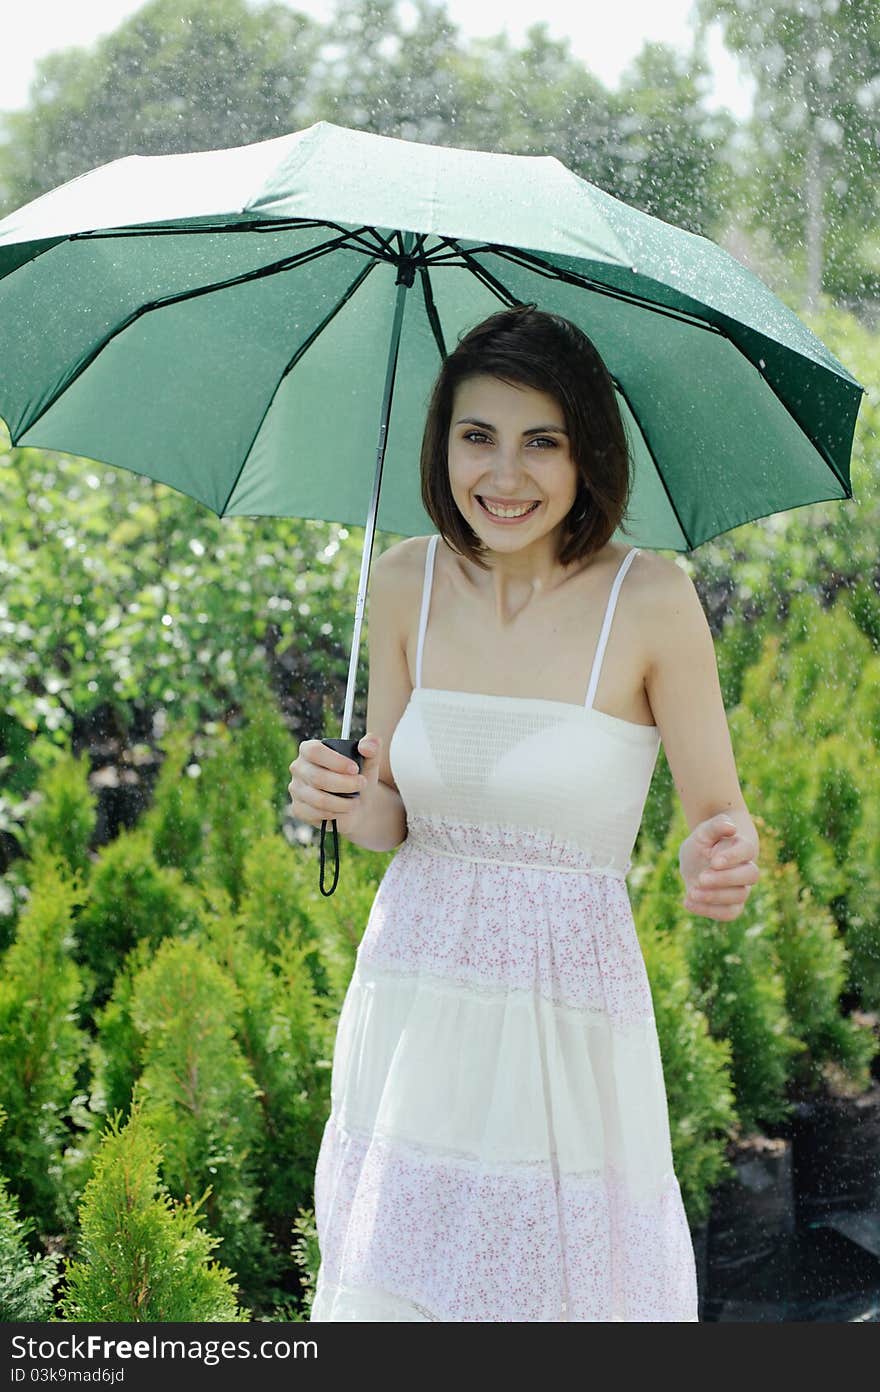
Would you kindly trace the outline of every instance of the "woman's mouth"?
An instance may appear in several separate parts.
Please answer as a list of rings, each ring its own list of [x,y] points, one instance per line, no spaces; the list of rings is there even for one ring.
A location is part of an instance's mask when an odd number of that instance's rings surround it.
[[[482,511],[494,522],[509,525],[523,521],[541,506],[539,500],[526,505],[522,504],[512,504],[505,506],[498,504],[489,504],[479,495],[475,495]]]

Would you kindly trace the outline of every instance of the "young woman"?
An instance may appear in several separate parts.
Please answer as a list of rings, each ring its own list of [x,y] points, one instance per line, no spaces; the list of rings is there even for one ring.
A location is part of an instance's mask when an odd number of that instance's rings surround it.
[[[294,814],[316,825],[332,817],[349,840],[374,850],[396,849],[374,900],[340,1016],[333,1061],[332,1104],[316,1165],[315,1210],[321,1259],[312,1321],[696,1321],[695,1259],[671,1155],[666,1093],[650,992],[625,881],[661,739],[691,831],[679,852],[688,908],[716,919],[736,918],[757,878],[758,839],[738,783],[709,628],[691,580],[676,563],[611,539],[622,526],[631,487],[630,459],[610,377],[591,342],[573,323],[527,305],[495,314],[470,332],[444,362],[430,402],[421,455],[422,499],[438,533],[393,545],[372,566],[369,636],[370,675],[364,773],[317,740],[306,740],[290,769]]]

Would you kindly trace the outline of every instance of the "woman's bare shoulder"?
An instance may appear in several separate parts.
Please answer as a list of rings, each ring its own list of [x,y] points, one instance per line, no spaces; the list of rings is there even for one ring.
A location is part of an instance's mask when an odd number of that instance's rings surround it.
[[[675,584],[676,574],[683,569],[674,560],[649,550],[640,549],[630,569],[634,583],[634,589],[638,584],[647,587]]]
[[[371,589],[374,583],[383,587],[398,617],[398,626],[401,633],[405,633],[408,620],[421,588],[428,537],[408,537],[387,547],[371,564]]]
[[[708,622],[698,593],[688,570],[675,560],[650,552],[641,552],[632,567],[636,603],[633,608],[638,613],[641,627],[650,646],[651,665],[676,651],[680,642],[686,642],[696,629],[708,633]]]
[[[406,584],[423,571],[428,537],[408,537],[387,547],[373,563],[374,566],[380,564],[384,572],[393,576],[397,584]]]

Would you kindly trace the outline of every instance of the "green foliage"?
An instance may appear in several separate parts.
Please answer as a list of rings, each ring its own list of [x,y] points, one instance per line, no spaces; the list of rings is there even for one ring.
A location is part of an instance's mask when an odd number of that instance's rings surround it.
[[[90,49],[64,49],[38,61],[29,110],[5,116],[8,138],[3,167],[4,181],[12,207],[100,163],[135,153],[146,155],[226,147],[272,137],[297,126],[309,87],[310,70],[319,30],[307,16],[278,3],[254,7],[241,0],[150,0]]]
[[[314,1212],[311,1208],[302,1213],[294,1220],[293,1227],[295,1239],[291,1249],[294,1261],[302,1274],[301,1279],[304,1295],[302,1313],[294,1317],[303,1322],[309,1322],[318,1271],[320,1266],[320,1256]]]
[[[870,1028],[840,1013],[840,997],[847,983],[848,949],[830,912],[815,902],[811,890],[800,883],[794,864],[779,864],[777,843],[770,828],[762,827],[762,878],[753,892],[753,913],[769,924],[784,984],[785,1006],[794,1033],[805,1047],[795,1064],[794,1079],[807,1091],[817,1090],[827,1076],[827,1064],[832,1063],[862,1090],[871,1086],[870,1064],[878,1048]]]
[[[79,880],[67,878],[59,861],[43,854],[33,864],[34,882],[29,900],[21,914],[13,942],[5,952],[0,973],[0,1094],[8,1117],[0,1135],[0,1170],[13,1177],[24,1212],[47,1230],[55,1230],[65,1221],[66,1209],[61,1161],[71,1101],[75,1092],[78,1066],[86,1051],[86,1039],[75,1020],[82,989],[80,973],[72,957],[72,916],[86,894]]]
[[[22,1219],[19,1215],[17,1202],[9,1191],[6,1179],[0,1174],[0,1322],[9,1323],[16,1321],[48,1321],[53,1315],[52,1291],[57,1276],[58,1254],[31,1255],[25,1242],[35,1225],[33,1219]]]
[[[238,763],[245,775],[257,776],[262,772],[270,773],[273,780],[269,787],[268,800],[277,810],[279,825],[281,812],[289,802],[288,785],[290,781],[289,766],[297,751],[289,729],[282,716],[275,696],[264,677],[251,675],[245,683],[243,724],[235,733],[235,746]]]
[[[271,954],[276,950],[283,934],[290,932],[306,946],[306,961],[316,990],[325,995],[330,988],[327,966],[321,945],[318,924],[312,914],[305,891],[312,866],[302,847],[291,848],[283,836],[273,833],[253,842],[247,850],[243,867],[243,889],[240,907],[241,920],[251,943]]]
[[[738,1117],[744,1130],[750,1132],[785,1119],[790,1109],[784,1094],[792,1059],[803,1046],[793,1033],[785,1005],[784,987],[768,925],[757,917],[751,899],[737,919],[728,921],[699,918],[690,937],[688,953],[696,1002],[707,1016],[713,1035],[731,1042],[731,1067]]]
[[[650,984],[668,1105],[674,1167],[688,1219],[693,1227],[704,1220],[709,1211],[711,1189],[731,1170],[724,1154],[726,1139],[737,1118],[728,1070],[731,1050],[730,1042],[711,1038],[705,1016],[694,1003],[686,954],[681,935],[667,931],[665,921],[653,919],[648,895],[636,913],[636,925]]]
[[[729,714],[729,722],[747,804],[760,809],[760,815],[781,837],[781,859],[796,861],[801,876],[824,904],[844,892],[847,876],[831,843],[822,832],[824,813],[817,819],[820,791],[817,744],[809,739],[809,659],[794,664],[788,662],[780,639],[772,637],[767,639],[761,659],[750,670],[745,681],[742,705]],[[846,718],[846,705],[842,701],[838,719]]]
[[[212,741],[246,701],[252,673],[262,682],[267,658],[296,671],[296,682],[284,701],[293,728],[323,729],[326,694],[333,691],[332,710],[341,707],[348,666],[348,644],[361,558],[359,537],[333,524],[281,518],[220,518],[178,491],[125,471],[34,449],[14,449],[0,454],[0,501],[5,523],[0,550],[6,642],[0,662],[0,706],[19,727],[62,744],[70,738],[73,710],[81,719],[102,706],[127,730],[135,701],[179,726],[204,732],[194,739],[195,762],[201,762],[204,741]],[[355,709],[355,721],[363,721],[363,707]],[[282,761],[285,772],[296,749]],[[333,567],[320,558],[332,553]]]
[[[90,871],[89,848],[96,824],[97,798],[89,786],[90,761],[86,752],[76,759],[68,747],[60,747],[45,739],[36,738],[32,743],[30,753],[41,771],[36,784],[38,799],[25,824],[24,832],[19,838],[24,852],[32,858],[40,848],[61,858],[70,870],[87,879]]]
[[[298,1209],[311,1202],[315,1167],[323,1129],[330,1108],[330,1063],[333,1047],[334,1026],[321,1007],[307,964],[307,947],[297,939],[295,928],[282,932],[271,956],[249,941],[246,928],[231,912],[220,910],[208,924],[205,943],[212,957],[235,982],[242,1002],[236,1036],[259,1091],[262,1127],[254,1145],[253,1161],[258,1178],[260,1210],[278,1236],[285,1234]]]
[[[728,171],[718,153],[730,140],[736,124],[726,112],[708,113],[703,106],[699,83],[709,75],[708,64],[695,53],[681,54],[668,44],[647,41],[623,75],[613,103],[614,146],[608,152],[611,178],[602,186],[638,209],[693,232],[708,234],[718,221],[719,207],[727,202]],[[589,165],[576,171],[590,180]]]
[[[872,749],[863,744],[861,752],[863,768],[863,787],[869,791],[863,802],[864,814],[853,837],[847,870],[845,894],[833,901],[831,907],[844,934],[848,956],[848,988],[867,1011],[880,1011],[880,799],[875,792],[880,785],[880,757]]]
[[[20,1217],[16,1200],[9,1191],[7,1179],[0,1173],[0,1323],[22,1321],[48,1321],[53,1313],[52,1291],[57,1276],[58,1254],[32,1255],[27,1242],[35,1226],[33,1219]],[[0,1131],[6,1114],[0,1106]]]
[[[697,13],[703,24],[721,20],[726,43],[742,60],[757,86],[754,116],[744,132],[742,163],[752,172],[747,184],[753,221],[768,225],[792,262],[805,274],[804,250],[811,211],[819,217],[825,264],[824,284],[836,296],[878,295],[880,283],[876,236],[880,155],[876,141],[880,104],[874,79],[880,67],[880,13],[874,0],[853,0],[827,4],[794,0],[698,0]],[[812,177],[818,191],[812,200],[807,189]]]
[[[818,754],[816,772],[818,784],[813,812],[815,824],[821,835],[828,841],[837,864],[842,867],[846,865],[850,856],[853,836],[862,818],[864,795],[862,784],[864,768],[862,758],[844,735],[832,735],[822,741]]]
[[[197,779],[188,774],[193,736],[186,727],[174,725],[159,741],[164,757],[153,788],[151,804],[138,823],[149,836],[155,860],[160,866],[177,868],[188,882],[195,880],[202,854],[202,809]]]
[[[236,1304],[234,1274],[209,1256],[220,1240],[200,1227],[199,1203],[175,1203],[158,1177],[163,1148],[144,1111],[137,1105],[123,1128],[118,1117],[111,1117],[81,1204],[78,1260],[67,1261],[60,1305],[62,1318],[70,1321],[147,1322],[247,1322],[249,1314]]]
[[[163,1148],[163,1178],[178,1199],[208,1189],[205,1212],[210,1230],[224,1240],[219,1255],[233,1268],[250,1298],[259,1300],[278,1272],[279,1260],[255,1214],[258,1186],[254,1155],[261,1129],[259,1089],[235,1035],[241,1027],[242,997],[233,980],[204,945],[192,940],[165,940],[134,981],[130,1016],[142,1039],[142,1070],[134,1087],[134,1100],[144,1102],[144,1113],[154,1124]]]
[[[198,927],[200,899],[195,888],[187,884],[178,868],[158,866],[153,855],[149,831],[139,826],[132,829],[123,828],[113,841],[102,847],[93,865],[89,899],[76,920],[77,958],[91,971],[93,982],[92,1005],[100,1005],[108,998],[114,977],[127,953],[142,938],[154,946],[168,936],[186,937]]]
[[[94,1020],[96,1035],[91,1047],[92,1087],[91,1105],[100,1118],[117,1112],[124,1120],[129,1114],[134,1086],[143,1066],[143,1037],[136,1027],[132,1017],[132,1003],[135,983],[144,967],[152,960],[154,949],[151,941],[145,938],[138,941],[128,954],[113,981],[112,994],[103,1006],[95,1011]]]
[[[636,911],[638,924],[650,924],[681,945],[687,960],[690,999],[706,1018],[713,1038],[729,1043],[731,1080],[739,1124],[749,1131],[762,1121],[775,1122],[787,1114],[784,1092],[790,1056],[800,1047],[788,1031],[781,978],[772,951],[760,924],[755,925],[749,901],[739,918],[729,921],[692,917],[682,906],[684,887],[678,864],[679,847],[689,832],[680,806],[671,823],[667,842],[654,858],[650,873],[642,883]]]
[[[271,800],[274,781],[269,770],[252,771],[244,765],[238,741],[228,732],[224,732],[202,769],[200,781],[202,804],[207,819],[202,868],[204,878],[223,887],[236,905],[240,902],[244,886],[244,865],[248,848],[256,839],[269,835],[274,829],[276,818]]]

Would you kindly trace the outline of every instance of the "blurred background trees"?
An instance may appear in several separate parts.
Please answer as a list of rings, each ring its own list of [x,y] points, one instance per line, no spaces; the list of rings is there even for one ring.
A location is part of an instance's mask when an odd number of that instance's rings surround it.
[[[880,143],[880,8],[869,0],[695,0],[693,49],[685,55],[662,43],[646,43],[612,91],[538,21],[518,47],[504,35],[466,41],[439,0],[410,0],[405,17],[399,0],[341,0],[323,25],[279,0],[148,0],[138,11],[90,48],[52,52],[39,62],[27,110],[6,113],[0,138],[0,213],[88,169],[126,154],[156,154],[232,146],[269,138],[324,119],[406,139],[530,154],[553,154],[584,177],[654,215],[721,240],[729,232],[735,253],[787,284],[802,308],[817,308],[822,290],[859,314],[880,305]],[[755,113],[744,123],[706,106],[706,33],[711,24],[720,25],[726,42],[756,86]]]

